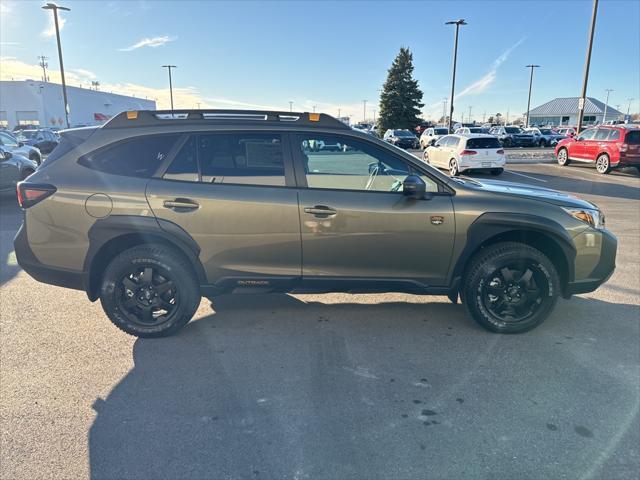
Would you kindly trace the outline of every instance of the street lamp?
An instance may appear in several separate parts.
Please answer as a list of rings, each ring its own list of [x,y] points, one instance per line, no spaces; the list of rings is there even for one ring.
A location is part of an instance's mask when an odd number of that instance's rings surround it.
[[[363,122],[366,122],[366,108],[367,100],[365,99],[363,99]]]
[[[608,103],[610,92],[615,91],[612,89],[606,89],[605,91],[607,92],[605,104],[604,113],[603,117],[602,124],[605,124],[606,122],[606,118],[608,107]]]
[[[448,126],[448,130],[450,134],[452,130],[452,117],[454,109],[454,101],[455,79],[456,73],[457,53],[458,41],[459,27],[462,25],[467,25],[464,19],[458,19],[460,20],[446,22],[445,25],[455,25],[455,37],[454,48],[453,65],[452,82],[450,102],[450,112]]]
[[[631,102],[635,99],[633,98],[627,98],[628,102],[627,115],[628,117],[630,113],[630,108]]]
[[[171,110],[173,113],[174,107],[173,99],[172,86],[172,78],[171,69],[174,68],[178,68],[174,65],[164,65],[161,67],[169,69],[168,70],[169,81],[170,91],[170,98]]]
[[[293,101],[290,101],[288,102],[290,107],[290,112],[292,112],[292,109]]]
[[[587,53],[584,74],[581,96],[578,101],[578,118],[576,135],[580,134],[584,114],[584,110],[586,99],[587,87],[589,72],[591,55],[596,21],[597,16],[598,0],[593,0],[593,6],[591,22],[589,34]]]
[[[530,124],[529,123],[530,108],[530,104],[532,88],[533,73],[535,68],[539,68],[541,66],[532,64],[531,65],[527,65],[526,68],[531,68],[530,79],[529,89],[528,100],[526,118],[526,128],[529,128]]]
[[[67,129],[70,127],[69,120],[69,108],[67,96],[66,84],[64,70],[60,35],[58,17],[58,10],[70,11],[70,8],[59,6],[53,3],[48,3],[41,7],[46,10],[52,10],[54,15],[54,20],[57,42],[62,84],[65,116]]]

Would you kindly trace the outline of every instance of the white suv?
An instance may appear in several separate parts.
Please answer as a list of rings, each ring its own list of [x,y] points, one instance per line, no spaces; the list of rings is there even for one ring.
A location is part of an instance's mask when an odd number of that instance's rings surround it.
[[[423,160],[427,163],[436,167],[449,170],[450,175],[455,176],[467,170],[480,170],[489,171],[493,175],[499,175],[503,172],[506,161],[504,152],[499,141],[495,136],[482,134],[454,134],[442,137],[433,145],[427,147],[423,154]]]
[[[443,136],[448,134],[448,129],[445,127],[432,127],[424,130],[420,137],[420,146],[424,149],[433,144],[439,139]]]

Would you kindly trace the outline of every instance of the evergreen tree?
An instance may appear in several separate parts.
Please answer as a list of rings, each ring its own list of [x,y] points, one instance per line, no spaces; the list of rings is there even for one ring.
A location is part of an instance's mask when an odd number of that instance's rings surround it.
[[[424,105],[421,101],[423,96],[417,81],[413,79],[413,71],[412,54],[408,48],[402,47],[388,71],[388,76],[383,88],[380,99],[380,113],[378,123],[378,130],[382,136],[388,128],[413,130],[423,121],[420,117],[421,109]]]

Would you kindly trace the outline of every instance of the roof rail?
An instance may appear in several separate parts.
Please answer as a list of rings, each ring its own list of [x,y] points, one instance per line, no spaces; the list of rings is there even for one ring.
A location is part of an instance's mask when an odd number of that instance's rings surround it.
[[[272,125],[281,125],[285,123],[291,123],[297,126],[319,126],[327,128],[350,129],[346,124],[329,115],[322,113],[246,110],[211,109],[197,110],[142,110],[124,111],[116,115],[106,122],[102,127],[107,129],[157,126],[164,125],[171,125],[231,124],[245,125],[249,124]]]

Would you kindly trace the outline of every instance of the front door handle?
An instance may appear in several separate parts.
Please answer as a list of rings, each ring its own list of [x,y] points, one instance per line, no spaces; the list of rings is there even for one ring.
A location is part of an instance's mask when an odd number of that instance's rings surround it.
[[[162,203],[165,208],[172,209],[179,212],[184,211],[194,210],[199,208],[199,204],[191,199],[183,198],[177,198],[173,200],[166,200]]]
[[[303,212],[310,214],[320,217],[326,217],[336,215],[337,211],[327,206],[323,205],[316,205],[313,207],[305,207]]]

